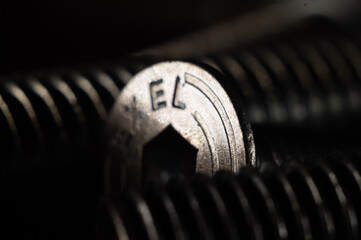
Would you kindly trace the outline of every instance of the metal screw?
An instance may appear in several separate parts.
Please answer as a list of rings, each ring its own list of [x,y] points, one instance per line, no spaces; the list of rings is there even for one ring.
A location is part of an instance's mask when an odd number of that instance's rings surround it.
[[[115,67],[110,71],[93,69],[89,71],[78,72],[54,73],[47,75],[34,75],[18,81],[2,81],[0,86],[1,118],[2,122],[1,127],[3,133],[1,137],[2,141],[1,147],[3,161],[7,160],[10,165],[24,164],[33,161],[38,163],[47,159],[57,159],[61,161],[67,159],[66,156],[79,157],[79,150],[84,154],[89,150],[99,136],[99,131],[110,107],[124,84],[122,78],[127,72]]]
[[[211,175],[221,169],[229,169],[236,172],[239,167],[247,163],[254,164],[254,156],[249,154],[253,146],[251,134],[245,121],[241,121],[243,114],[240,107],[236,111],[226,93],[218,82],[222,76],[217,72],[188,63],[182,62],[167,62],[154,65],[136,74],[121,93],[110,115],[108,126],[108,153],[106,157],[105,168],[106,184],[107,190],[114,189],[122,189],[126,183],[140,186],[141,171],[150,171],[144,168],[144,149],[145,145],[166,129],[170,127],[180,134],[187,142],[197,150],[195,167],[191,175],[196,171]],[[166,143],[171,140],[164,139],[164,143],[160,150],[164,152],[171,151],[172,142]],[[171,174],[169,168],[159,174]],[[174,169],[177,162],[173,160],[170,165]],[[180,165],[186,163],[186,159],[181,159]],[[167,159],[161,164],[166,166]]]
[[[340,153],[335,153],[323,159],[311,159],[302,163],[295,160],[288,161],[280,168],[271,162],[265,163],[260,170],[247,167],[242,168],[237,176],[227,172],[219,172],[211,179],[201,175],[195,176],[190,182],[181,177],[174,178],[165,185],[155,182],[148,184],[143,191],[143,195],[134,190],[124,193],[119,197],[106,197],[100,204],[98,215],[98,239],[241,239],[338,239],[342,238],[355,239],[359,238],[361,210],[359,205],[361,189],[361,157],[360,150],[356,150],[351,154],[347,156]]]
[[[304,125],[320,126],[326,123],[330,125],[355,120],[356,115],[359,119],[361,102],[360,95],[360,75],[358,70],[361,59],[360,45],[348,38],[335,33],[328,36],[309,36],[302,39],[273,43],[252,49],[244,49],[240,51],[233,51],[228,54],[216,55],[204,60],[219,69],[237,83],[244,107],[251,124]]]
[[[257,130],[263,126],[275,126],[314,129],[318,127],[343,131],[346,125],[354,126],[361,116],[361,83],[356,65],[361,62],[361,53],[357,45],[345,37],[331,34],[323,36],[311,35],[292,41],[271,43],[250,49],[244,49],[208,57],[201,60],[218,70],[226,75],[228,80],[219,79],[233,103],[237,105],[235,109],[240,112],[244,110],[253,128]],[[186,105],[179,99],[178,92],[184,84],[182,65],[176,68],[168,69],[165,62],[163,68],[156,65],[137,74],[122,93],[111,115],[109,131],[109,147],[106,167],[107,187],[113,183],[118,183],[116,189],[122,189],[126,178],[132,178],[141,175],[142,157],[143,140],[146,144],[168,125],[173,125],[179,122],[193,123],[181,115]],[[194,146],[199,137],[193,137],[191,132],[199,127],[195,124],[192,128],[178,125],[175,129]],[[205,103],[200,104],[201,99],[181,93],[186,96],[187,105],[192,106],[197,105],[202,110],[208,109]],[[250,147],[248,163],[256,164],[253,144],[248,144]],[[268,133],[257,131],[256,140],[265,138]],[[221,144],[223,140],[212,136],[213,142]],[[219,125],[209,122],[208,126],[213,130]],[[208,169],[199,171],[212,175],[213,170]],[[248,125],[241,118],[242,130]],[[135,168],[126,176],[130,164]],[[252,142],[253,134],[244,134]],[[153,122],[163,127],[153,129]],[[200,110],[192,108],[193,114]],[[213,88],[216,95],[219,88]],[[140,124],[139,130],[134,122]],[[114,166],[114,157],[118,163]],[[272,138],[268,138],[269,142],[273,143]],[[149,113],[160,113],[153,116]],[[178,76],[170,76],[172,72]],[[200,64],[205,69],[209,69],[204,65]],[[132,122],[132,126],[126,122]],[[242,117],[242,113],[237,116]],[[202,154],[198,154],[198,159]]]

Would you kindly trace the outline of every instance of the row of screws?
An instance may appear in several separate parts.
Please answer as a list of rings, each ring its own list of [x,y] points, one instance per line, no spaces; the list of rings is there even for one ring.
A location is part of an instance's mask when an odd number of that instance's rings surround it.
[[[271,162],[264,163],[259,170],[248,167],[241,168],[237,176],[227,172],[219,172],[211,179],[200,175],[196,176],[189,182],[180,176],[169,181],[166,185],[154,181],[143,188],[143,195],[134,189],[124,193],[120,196],[109,196],[103,199],[99,207],[98,216],[98,239],[359,239],[361,227],[361,209],[360,205],[361,195],[361,150],[357,149],[347,155],[339,153],[334,153],[322,159],[311,159],[302,163],[295,160],[286,161],[280,168]]]
[[[333,34],[329,37],[312,36],[297,41],[277,43],[248,50],[233,51],[229,54],[224,54],[210,57],[204,60],[220,70],[231,79],[237,89],[249,120],[252,125],[276,124],[281,125],[298,125],[336,123],[359,119],[361,108],[361,72],[359,68],[361,64],[361,51],[358,44],[346,37]],[[15,81],[2,81],[0,85],[0,125],[3,134],[0,138],[0,151],[3,161],[17,162],[44,159],[54,158],[60,160],[71,156],[81,156],[89,151],[98,142],[103,122],[118,93],[131,76],[145,66],[138,64],[124,64],[132,67],[111,66],[95,69],[38,75]]]

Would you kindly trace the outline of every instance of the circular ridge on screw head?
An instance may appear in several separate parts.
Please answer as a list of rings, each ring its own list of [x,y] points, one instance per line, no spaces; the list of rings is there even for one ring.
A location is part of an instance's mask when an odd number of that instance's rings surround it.
[[[244,119],[234,108],[230,98],[217,80],[221,75],[213,69],[203,67],[190,63],[174,61],[159,63],[145,69],[134,76],[122,91],[111,112],[108,124],[106,148],[107,152],[105,163],[105,186],[107,191],[124,189],[125,184],[140,186],[155,178],[161,178],[165,180],[174,175],[181,173],[187,176],[192,176],[196,171],[209,176],[222,169],[237,172],[240,167],[246,165],[246,142],[250,132],[243,129]]]

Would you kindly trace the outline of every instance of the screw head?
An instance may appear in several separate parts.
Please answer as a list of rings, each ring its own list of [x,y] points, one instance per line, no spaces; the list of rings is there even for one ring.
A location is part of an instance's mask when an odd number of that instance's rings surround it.
[[[226,92],[219,83],[214,74],[197,65],[190,63],[173,61],[158,63],[136,74],[122,91],[111,112],[108,124],[107,139],[107,151],[105,171],[106,190],[115,188],[122,189],[126,183],[138,185],[146,182],[142,177],[147,169],[143,169],[143,147],[154,139],[170,126],[197,151],[194,161],[194,171],[202,173],[210,176],[220,169],[224,169],[235,172],[242,166],[246,164],[246,152],[244,139],[248,138],[242,130],[241,123],[231,101]],[[165,176],[183,173],[184,166],[174,170],[166,166],[159,174]],[[166,154],[172,144],[173,139],[164,140],[164,147],[161,151]],[[183,164],[175,163],[172,166],[180,166]],[[167,161],[173,161],[172,156]]]

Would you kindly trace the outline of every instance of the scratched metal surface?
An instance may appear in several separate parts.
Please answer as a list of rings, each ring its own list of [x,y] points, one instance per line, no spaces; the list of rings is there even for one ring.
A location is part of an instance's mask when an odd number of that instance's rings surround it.
[[[216,77],[199,66],[184,62],[163,62],[149,67],[135,75],[122,91],[111,111],[108,123],[108,154],[105,165],[106,186],[107,190],[114,189],[123,189],[125,180],[128,184],[141,185],[142,171],[150,171],[141,166],[146,164],[143,159],[144,147],[166,129],[170,127],[174,130],[192,146],[196,149],[197,153],[193,161],[194,169],[184,170],[182,166],[174,170],[167,169],[164,165],[160,164],[156,166],[161,172],[145,174],[154,177],[162,176],[166,179],[178,173],[188,173],[191,177],[196,171],[210,176],[223,168],[235,172],[242,166],[246,165],[246,153],[244,141],[246,131],[242,130],[241,123],[230,99],[225,91],[219,83]],[[162,151],[164,156],[169,156],[168,162],[172,163],[174,152],[167,155],[167,151],[171,151],[169,142],[173,139],[164,139]],[[254,159],[249,162],[254,164]],[[118,174],[123,174],[122,179]],[[175,159],[173,164],[177,165]]]

